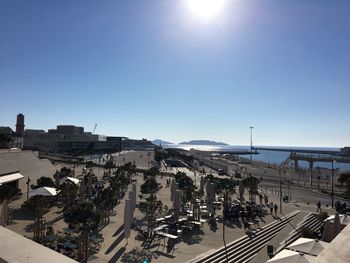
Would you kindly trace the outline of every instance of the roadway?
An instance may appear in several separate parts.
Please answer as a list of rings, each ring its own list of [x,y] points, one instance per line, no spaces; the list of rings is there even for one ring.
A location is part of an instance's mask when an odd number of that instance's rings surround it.
[[[290,184],[289,189],[289,193],[291,197],[292,202],[296,202],[305,203],[316,204],[319,200],[323,206],[327,206],[325,205],[331,206],[331,196],[327,194],[322,193],[316,189],[307,188]],[[250,173],[254,176],[258,178],[262,177],[262,184],[260,185],[263,189],[267,189],[269,193],[279,191],[280,185],[280,177],[278,171],[273,169],[264,169],[254,166],[248,165],[244,165]],[[285,182],[282,185],[282,193],[288,195],[288,186]],[[344,200],[334,197],[334,203],[338,200],[342,201]]]

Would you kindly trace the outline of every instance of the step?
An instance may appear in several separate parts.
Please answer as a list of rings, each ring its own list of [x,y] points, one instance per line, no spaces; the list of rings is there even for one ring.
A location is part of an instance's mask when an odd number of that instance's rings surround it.
[[[244,236],[234,241],[227,245],[227,253],[232,257],[236,253],[238,248],[239,250],[243,246],[250,243],[250,246],[257,245],[267,242],[275,235],[277,234],[280,229],[284,227],[285,224],[288,224],[289,220],[299,213],[301,211],[297,210],[283,218],[281,221],[275,221],[263,227],[259,230],[257,232],[253,239],[251,239],[247,236]],[[214,252],[210,255],[207,254],[203,255],[203,254],[188,262],[208,262],[212,263],[216,262],[220,262],[223,258],[225,263],[226,261],[225,247],[221,247]],[[270,239],[265,240],[266,236]]]

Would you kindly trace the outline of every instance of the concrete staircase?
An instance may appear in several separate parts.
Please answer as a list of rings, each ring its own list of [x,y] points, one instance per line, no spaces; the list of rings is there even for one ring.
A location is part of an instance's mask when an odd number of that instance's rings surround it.
[[[226,256],[225,247],[203,254],[189,261],[189,263],[208,263],[231,262],[246,262],[256,255],[258,251],[268,243],[272,238],[278,234],[280,230],[284,228],[300,211],[298,210],[287,215],[279,220],[277,220],[257,230],[256,234],[250,238],[248,235],[227,244],[227,258]]]
[[[277,251],[281,250],[282,249],[286,246],[287,246],[299,238],[302,234],[303,227],[304,228],[309,228],[315,232],[319,231],[323,223],[319,218],[317,213],[308,213],[304,218],[297,226],[295,230],[292,231],[286,239],[282,242],[281,247],[279,247]]]
[[[297,239],[302,235],[302,230],[305,226],[315,231],[318,231],[323,222],[318,219],[317,214],[304,212],[301,212],[291,220],[290,224],[285,226],[275,237],[270,240],[266,246],[261,249],[248,263],[257,263],[266,262],[269,258],[267,252],[267,245],[272,245],[275,249],[275,254],[282,250]]]

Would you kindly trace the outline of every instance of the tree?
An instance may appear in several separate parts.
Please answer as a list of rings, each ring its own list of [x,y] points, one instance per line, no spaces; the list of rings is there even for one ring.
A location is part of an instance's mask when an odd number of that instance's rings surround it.
[[[13,187],[9,185],[5,184],[0,186],[0,200],[1,204],[4,200],[10,200],[15,196],[18,191]]]
[[[109,213],[117,203],[117,199],[113,190],[111,187],[107,187],[109,188],[104,189],[98,193],[97,197],[94,200],[94,202],[97,208],[101,210],[104,215],[104,219],[106,219],[108,224],[110,219],[109,217]]]
[[[250,175],[250,176],[244,179],[243,180],[243,184],[244,186],[249,188],[250,201],[253,202],[255,199],[253,197],[258,194],[258,186],[260,182],[257,178]]]
[[[22,209],[27,212],[35,216],[34,223],[34,235],[33,239],[37,241],[41,240],[44,234],[45,226],[43,221],[41,220],[43,216],[47,211],[49,207],[49,203],[47,197],[38,195],[39,196],[34,196],[32,197],[27,201],[22,204]]]
[[[36,189],[42,187],[55,187],[55,184],[52,178],[48,177],[41,177],[37,180],[37,184],[35,186],[34,184],[32,185],[31,186],[32,189]]]
[[[92,203],[84,203],[78,205],[76,204],[69,207],[65,210],[63,216],[66,223],[70,226],[76,226],[81,233],[84,238],[85,256],[85,261],[86,263],[88,258],[89,252],[89,236],[91,232],[97,232],[99,225],[101,221],[101,215],[97,212]]]
[[[60,172],[62,176],[63,177],[69,176],[67,177],[71,176],[72,172],[72,170],[70,168],[64,167],[60,169]]]
[[[11,202],[12,198],[18,193],[18,190],[15,188],[9,185],[4,184],[6,185],[0,185],[0,203],[7,208],[8,208],[8,203]],[[0,222],[3,226],[7,226],[8,216],[5,216],[4,221],[2,222]],[[0,212],[0,216],[2,216],[1,214],[1,210]]]
[[[97,230],[100,222],[101,221],[101,217],[99,213],[95,210],[93,204],[89,203],[85,203],[81,204],[75,204],[69,207],[64,211],[63,215],[64,221],[70,225],[76,226],[81,230],[82,230],[87,227],[91,230]]]
[[[145,214],[145,218],[147,218],[148,226],[148,236],[150,233],[150,229],[154,227],[153,226],[155,221],[155,215],[157,212],[161,212],[162,208],[162,203],[159,199],[158,201],[157,198],[156,193],[158,192],[160,188],[160,184],[157,182],[156,177],[160,171],[156,168],[152,168],[144,173],[144,182],[141,186],[141,190],[142,194],[147,195],[147,196],[144,201],[140,202],[138,207],[141,212]]]
[[[194,181],[183,172],[178,172],[175,176],[176,183],[178,184],[179,189],[183,191],[183,193],[182,197],[184,202],[189,202],[193,200],[195,189]]]
[[[29,213],[33,215],[37,218],[41,218],[45,213],[49,207],[49,202],[47,197],[39,195],[31,197],[28,201],[27,201],[22,204],[22,209]]]
[[[342,173],[338,179],[338,181],[341,185],[342,187],[345,182],[347,185],[347,189],[349,193],[350,185],[350,173]]]
[[[117,198],[118,202],[123,194],[124,194],[128,186],[131,182],[131,178],[133,173],[134,173],[136,166],[130,162],[119,167],[112,177],[111,176],[109,180],[111,188],[117,193]]]
[[[63,197],[64,199],[68,201],[69,205],[72,205],[75,201],[77,197],[79,186],[72,182],[66,181],[66,182],[61,185],[60,185],[59,189],[60,191],[59,195]]]
[[[115,166],[112,160],[110,160],[106,162],[104,166],[104,169],[109,169],[109,170],[113,168],[115,168]]]

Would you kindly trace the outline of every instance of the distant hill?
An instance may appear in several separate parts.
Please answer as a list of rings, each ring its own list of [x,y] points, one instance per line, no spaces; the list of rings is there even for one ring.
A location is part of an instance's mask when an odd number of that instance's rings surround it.
[[[193,140],[186,142],[182,142],[178,144],[193,145],[211,145],[215,146],[220,145],[228,145],[228,144],[221,142],[212,141],[208,140]]]
[[[160,139],[156,139],[150,142],[152,142],[152,143],[159,146],[161,143],[161,145],[165,145],[174,144],[171,142],[164,141]]]

